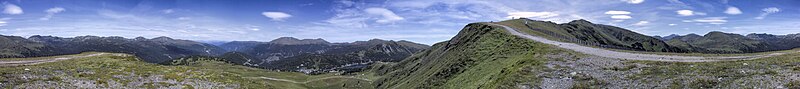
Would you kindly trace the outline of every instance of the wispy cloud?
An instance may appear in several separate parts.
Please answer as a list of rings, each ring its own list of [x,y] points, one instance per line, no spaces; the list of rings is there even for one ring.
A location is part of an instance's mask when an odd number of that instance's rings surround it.
[[[4,14],[8,14],[15,15],[22,14],[24,13],[21,7],[18,6],[13,4],[5,3],[4,2],[4,7],[5,7],[3,12]]]
[[[621,0],[624,1],[627,3],[632,4],[639,4],[644,2],[646,0]]]
[[[619,11],[615,10],[611,10],[606,12],[603,14],[616,15],[624,15],[631,14],[631,12],[627,11]]]
[[[762,9],[762,13],[757,17],[754,18],[756,19],[763,19],[767,16],[771,14],[776,13],[781,11],[779,8],[775,7],[768,7],[770,8],[766,8]]]
[[[54,16],[56,14],[64,11],[67,10],[61,7],[53,7],[55,8],[51,8],[44,11],[47,14],[43,17],[39,19],[41,20],[48,20]]]
[[[0,19],[0,27],[7,25],[8,22],[4,21],[6,20]]]
[[[729,17],[705,17],[707,18],[702,18],[690,20],[686,20],[683,22],[695,22],[699,23],[716,24],[724,24],[728,22],[728,20],[725,20]]]
[[[629,19],[633,18],[633,17],[626,15],[614,15],[610,17],[613,19],[620,19],[624,20],[625,19]]]
[[[651,22],[647,21],[640,21],[632,25],[637,26],[644,26],[649,24]]]
[[[385,8],[368,8],[364,10],[366,13],[374,15],[379,15],[383,17],[375,22],[382,23],[387,23],[397,21],[403,20],[404,18],[397,15],[393,12]]]

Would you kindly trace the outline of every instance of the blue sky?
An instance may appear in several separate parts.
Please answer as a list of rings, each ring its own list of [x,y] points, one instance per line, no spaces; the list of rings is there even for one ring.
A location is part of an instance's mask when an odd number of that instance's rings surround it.
[[[0,12],[0,34],[21,36],[48,35],[67,37],[90,35],[101,36],[146,37],[150,38],[164,36],[182,39],[209,41],[266,41],[285,36],[301,38],[322,38],[334,42],[348,42],[373,39],[406,40],[428,44],[444,41],[457,34],[464,25],[473,22],[498,21],[515,17],[519,17],[563,23],[578,19],[584,19],[597,23],[622,27],[647,35],[687,34],[691,33],[702,34],[712,31],[719,31],[742,34],[755,33],[786,34],[800,33],[800,0],[357,0],[353,1],[345,0],[1,0]]]

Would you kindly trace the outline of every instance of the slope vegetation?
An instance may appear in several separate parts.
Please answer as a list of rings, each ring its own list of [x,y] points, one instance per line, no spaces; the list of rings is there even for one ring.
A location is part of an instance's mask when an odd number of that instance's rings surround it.
[[[244,88],[255,89],[342,89],[367,89],[372,88],[370,82],[375,79],[369,75],[354,74],[350,75],[325,74],[317,75],[306,75],[301,73],[291,72],[278,72],[236,65],[223,62],[216,58],[195,56],[182,58],[175,61],[170,65],[161,65],[144,62],[137,58],[128,54],[112,53],[83,53],[85,54],[57,56],[40,58],[27,58],[24,60],[45,60],[55,58],[74,58],[76,59],[65,60],[22,66],[14,66],[0,67],[0,88],[72,89],[99,88],[121,89],[132,88],[154,89],[161,88],[208,89]],[[99,54],[101,55],[85,56],[92,54]],[[1,62],[9,59],[0,59]]]
[[[377,88],[396,88],[400,89],[415,88],[487,88],[510,87],[502,85],[508,85],[509,81],[519,81],[510,76],[518,71],[522,71],[521,68],[527,66],[542,66],[544,54],[567,52],[559,49],[553,49],[548,45],[539,43],[509,35],[503,30],[484,24],[474,23],[468,25],[457,35],[452,40],[436,44],[430,49],[415,55],[393,66],[381,68],[377,71],[379,75],[384,75],[384,78],[376,82]]]

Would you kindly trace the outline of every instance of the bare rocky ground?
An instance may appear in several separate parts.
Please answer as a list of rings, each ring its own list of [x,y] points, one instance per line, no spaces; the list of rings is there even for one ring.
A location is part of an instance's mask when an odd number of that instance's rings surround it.
[[[517,83],[517,87],[523,89],[584,89],[589,88],[594,89],[598,88],[611,89],[623,89],[627,88],[640,89],[671,89],[680,88],[687,89],[710,88],[733,89],[745,88],[764,89],[797,89],[789,87],[796,86],[789,84],[800,79],[800,74],[792,69],[787,69],[776,67],[773,69],[760,69],[757,67],[746,67],[749,66],[775,66],[768,64],[746,64],[742,63],[741,67],[733,67],[722,69],[722,71],[715,71],[711,70],[705,71],[679,71],[682,70],[694,70],[692,69],[678,69],[669,71],[659,70],[655,70],[652,68],[659,68],[666,65],[652,65],[659,62],[644,62],[601,57],[589,55],[583,55],[579,56],[561,53],[562,54],[553,54],[545,56],[548,58],[544,68],[539,69],[535,68],[530,68],[528,77],[541,78],[540,82],[532,81],[533,82]],[[689,67],[705,67],[700,65],[695,66],[690,63],[677,63],[689,65]],[[657,73],[647,73],[653,71],[662,71]],[[662,62],[665,63],[676,63],[674,62]],[[718,65],[722,67],[727,65]]]

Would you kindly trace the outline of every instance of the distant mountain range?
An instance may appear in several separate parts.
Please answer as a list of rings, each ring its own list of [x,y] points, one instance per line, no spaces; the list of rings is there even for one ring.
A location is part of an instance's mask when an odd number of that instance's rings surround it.
[[[82,36],[71,38],[66,38],[50,36],[42,36],[36,35],[28,38],[24,38],[16,36],[0,36],[0,58],[8,58],[31,57],[47,56],[71,54],[94,51],[99,52],[112,52],[133,54],[147,62],[154,63],[171,63],[173,59],[177,59],[185,57],[190,57],[205,56],[222,58],[231,63],[261,68],[290,71],[300,71],[309,73],[314,72],[321,72],[349,68],[359,69],[370,63],[378,61],[385,62],[394,62],[399,61],[409,56],[418,51],[428,48],[430,46],[406,41],[391,41],[376,39],[365,41],[358,41],[350,43],[331,43],[321,39],[298,39],[290,37],[282,37],[269,42],[243,41],[236,41],[224,43],[218,46],[194,41],[174,39],[166,37],[159,37],[151,39],[140,37],[129,39],[121,37],[110,37]]]
[[[647,51],[662,52],[685,52],[682,49],[668,45],[668,44],[656,38],[634,32],[626,29],[613,26],[592,23],[586,20],[575,20],[568,23],[559,24],[547,21],[541,21],[526,19],[516,19],[514,20],[503,21],[509,23],[499,23],[511,26],[518,27],[518,29],[523,29],[523,32],[529,32],[529,33],[545,37],[552,38],[564,41],[588,45],[610,47],[629,50]]]
[[[585,20],[575,20],[568,23],[558,24],[547,21],[541,21],[526,19],[517,19],[513,20],[503,21],[509,23],[500,23],[505,25],[517,27],[525,32],[540,36],[557,39],[564,41],[593,46],[629,50],[663,52],[692,53],[747,53],[784,50],[800,47],[800,34],[779,35],[763,34],[749,34],[745,36],[737,34],[718,32],[720,31],[710,32],[703,36],[694,34],[682,35],[671,35],[663,37],[659,36],[649,36],[637,33],[626,29],[613,26],[599,24],[595,24]]]
[[[406,41],[391,41],[376,39],[365,41],[358,41],[350,43],[331,43],[321,39],[299,39],[288,37],[282,37],[269,42],[239,41],[233,41],[219,46],[225,49],[233,51],[222,56],[223,58],[230,59],[233,63],[269,69],[302,71],[308,73],[312,72],[329,71],[342,68],[346,68],[350,66],[365,66],[370,63],[378,61],[385,62],[397,62],[421,50],[427,49],[430,46]]]
[[[800,47],[800,34],[777,35],[767,34],[754,34],[743,35],[730,33],[726,33],[717,31],[713,31],[706,34],[702,36],[697,34],[677,35],[674,34],[669,36],[663,37],[655,36],[655,37],[667,42],[670,45],[686,49],[691,52],[712,53],[742,53],[761,52],[768,51],[785,50]]]
[[[100,52],[113,52],[134,54],[141,58],[145,61],[153,63],[158,63],[168,61],[171,59],[193,55],[216,55],[224,53],[225,50],[216,46],[208,44],[186,40],[179,40],[166,37],[159,37],[151,39],[148,39],[140,37],[133,39],[128,39],[121,37],[108,37],[86,36],[82,36],[71,38],[65,38],[49,36],[42,36],[36,35],[28,38],[24,38],[16,36],[4,36],[0,37],[0,57],[6,58],[27,57],[50,56],[56,55],[75,54],[83,52],[95,51]]]

